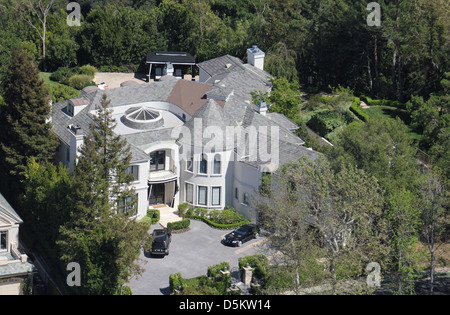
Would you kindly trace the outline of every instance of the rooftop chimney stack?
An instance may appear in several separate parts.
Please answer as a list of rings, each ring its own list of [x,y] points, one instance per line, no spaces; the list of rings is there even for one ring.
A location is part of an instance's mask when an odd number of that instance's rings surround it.
[[[258,111],[261,115],[266,116],[266,115],[268,108],[267,103],[265,101],[261,100],[259,101],[258,102]]]
[[[255,45],[253,45],[252,48],[247,49],[247,55],[248,63],[259,69],[264,70],[264,63],[265,53]]]

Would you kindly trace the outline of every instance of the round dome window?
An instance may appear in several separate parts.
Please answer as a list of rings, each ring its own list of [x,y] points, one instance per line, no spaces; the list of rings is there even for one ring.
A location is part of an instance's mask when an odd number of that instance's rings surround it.
[[[159,112],[153,109],[147,108],[149,107],[135,107],[128,109],[125,113],[125,115],[121,117],[121,121],[127,126],[134,129],[141,129],[146,130],[161,127],[164,123],[163,118]]]

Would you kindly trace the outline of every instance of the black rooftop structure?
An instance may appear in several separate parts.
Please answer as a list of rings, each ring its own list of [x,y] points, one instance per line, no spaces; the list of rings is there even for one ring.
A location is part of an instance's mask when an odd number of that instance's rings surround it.
[[[163,76],[169,73],[176,76],[176,77],[181,78],[182,74],[186,69],[186,67],[191,67],[191,74],[194,70],[192,67],[196,65],[194,56],[190,54],[185,52],[173,51],[158,51],[154,52],[148,52],[146,62],[149,66],[149,73],[147,74],[148,82],[152,76],[152,68],[155,64],[154,75],[154,79],[159,79]]]
[[[147,57],[146,63],[151,64],[164,64],[169,62],[175,65],[195,65],[195,57],[190,54],[185,52],[169,51],[158,51],[154,52],[148,52]]]

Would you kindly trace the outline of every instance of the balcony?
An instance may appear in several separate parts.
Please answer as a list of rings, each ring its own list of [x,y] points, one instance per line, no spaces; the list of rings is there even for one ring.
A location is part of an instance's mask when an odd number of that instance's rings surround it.
[[[177,177],[176,171],[164,170],[160,171],[157,171],[149,172],[148,176],[148,180],[149,184],[153,184],[164,183],[172,181],[178,178]]]

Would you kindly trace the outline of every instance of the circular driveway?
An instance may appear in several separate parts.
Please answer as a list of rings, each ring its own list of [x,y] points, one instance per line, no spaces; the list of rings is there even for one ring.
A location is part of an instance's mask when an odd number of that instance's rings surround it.
[[[263,237],[247,242],[241,247],[229,247],[222,244],[221,240],[223,236],[232,230],[223,230],[213,229],[203,222],[191,220],[190,230],[186,232],[177,234],[172,234],[172,240],[169,248],[170,252],[169,256],[157,257],[148,257],[141,251],[139,264],[145,269],[141,276],[133,277],[127,285],[130,287],[134,295],[165,295],[169,294],[169,275],[180,272],[183,278],[190,278],[202,275],[206,275],[208,266],[214,265],[225,261],[229,262],[231,268],[238,267],[238,258],[241,257],[258,253],[262,253],[262,248],[265,238]],[[160,228],[160,225],[152,225],[150,232],[156,228]]]

